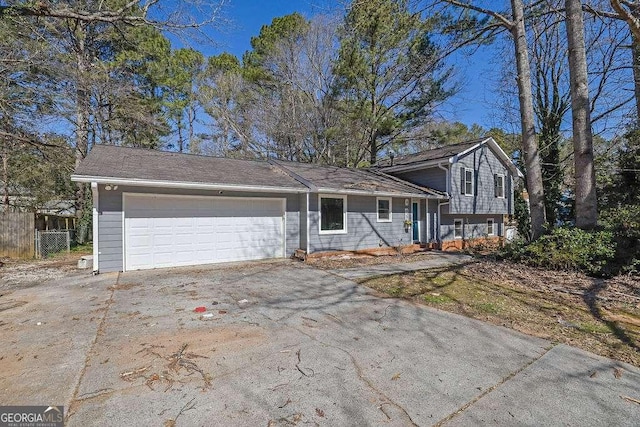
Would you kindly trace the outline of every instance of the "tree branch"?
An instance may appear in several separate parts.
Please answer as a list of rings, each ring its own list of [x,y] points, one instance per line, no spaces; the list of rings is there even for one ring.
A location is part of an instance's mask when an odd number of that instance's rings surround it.
[[[492,10],[484,8],[471,4],[455,0],[442,0],[446,3],[459,7],[485,14],[492,17],[497,20],[500,21],[501,25],[511,30],[515,24],[510,20],[505,17],[501,14]]]
[[[610,0],[610,3],[613,9],[628,23],[630,31],[633,33],[636,39],[640,39],[640,20],[635,16],[633,12],[635,10],[637,13],[637,10],[640,5],[636,3],[630,3],[626,1],[622,0]],[[624,7],[622,3],[628,7],[634,9],[630,10]]]

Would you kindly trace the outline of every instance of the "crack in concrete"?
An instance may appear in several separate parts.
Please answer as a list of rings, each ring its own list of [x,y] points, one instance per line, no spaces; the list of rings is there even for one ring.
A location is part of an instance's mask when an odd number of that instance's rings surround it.
[[[510,380],[515,376],[523,371],[542,358],[557,345],[552,343],[550,346],[544,348],[541,354],[508,375],[492,386],[486,389],[480,394],[470,401],[433,425],[435,427],[439,427],[444,425],[463,412],[487,395],[489,394],[505,383]]]
[[[81,370],[80,375],[76,384],[74,390],[65,419],[65,425],[69,421],[75,410],[75,406],[84,399],[80,399],[79,392],[83,379],[86,373],[87,368],[92,357],[92,354],[97,343],[99,336],[104,333],[104,327],[107,316],[114,301],[114,296],[121,277],[121,273],[118,274],[115,284],[111,287],[109,299],[107,301],[103,316],[96,330],[96,333],[86,355],[84,364]]]
[[[387,404],[393,406],[402,412],[406,417],[412,426],[419,426],[413,420],[405,408],[393,400],[382,391],[374,385],[372,381],[365,376],[361,367],[354,356],[348,351],[335,345],[327,343],[295,327],[287,325],[290,328],[308,337],[312,340],[320,344],[340,351],[346,354],[350,359],[355,369],[359,379],[365,383],[368,387],[382,398],[385,402],[381,402],[381,406]],[[384,410],[382,412],[389,418],[389,416]]]

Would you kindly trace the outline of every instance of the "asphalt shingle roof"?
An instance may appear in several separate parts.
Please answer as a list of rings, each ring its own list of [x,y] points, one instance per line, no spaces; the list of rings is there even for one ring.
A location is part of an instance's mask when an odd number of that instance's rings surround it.
[[[441,194],[433,190],[417,186],[375,170],[347,168],[274,160],[269,161],[243,160],[187,154],[154,150],[104,145],[95,145],[87,156],[77,167],[74,175],[107,179],[127,179],[136,180],[238,186],[254,186],[291,189],[304,191],[308,189],[330,191],[353,191],[374,193],[423,195],[427,192]]]
[[[461,143],[449,145],[433,149],[426,150],[413,154],[395,157],[393,161],[393,166],[405,165],[445,159],[447,159],[468,149],[486,140],[486,138],[482,138]],[[382,170],[391,166],[392,168],[390,159],[384,159],[377,163],[376,167]]]
[[[331,166],[322,166],[313,164],[279,161],[273,161],[278,165],[298,176],[308,183],[320,189],[328,189],[342,191],[348,190],[372,192],[402,193],[415,194],[423,194],[428,190],[402,181],[396,178],[380,173],[363,169],[346,168]]]
[[[84,176],[177,182],[247,186],[262,186],[301,189],[305,190],[305,186],[277,167],[265,161],[240,160],[160,151],[156,150],[103,145],[95,145],[87,156],[76,168],[75,174]]]

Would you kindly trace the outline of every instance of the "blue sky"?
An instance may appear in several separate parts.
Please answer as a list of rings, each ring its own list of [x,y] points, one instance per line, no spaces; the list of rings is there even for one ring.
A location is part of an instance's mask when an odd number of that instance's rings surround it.
[[[262,26],[270,24],[273,18],[296,12],[300,13],[308,19],[317,14],[341,13],[344,9],[344,0],[229,0],[222,10],[223,22],[218,30],[208,33],[216,45],[192,45],[196,49],[201,51],[207,56],[214,55],[227,51],[241,58],[243,53],[251,48],[250,38],[258,34]],[[475,123],[487,128],[495,127],[496,123],[490,112],[491,106],[495,101],[494,91],[497,71],[501,65],[486,59],[493,53],[490,48],[484,48],[469,58],[459,54],[450,60],[456,64],[456,77],[461,85],[459,93],[439,109],[439,115],[448,120],[461,122],[470,126]]]

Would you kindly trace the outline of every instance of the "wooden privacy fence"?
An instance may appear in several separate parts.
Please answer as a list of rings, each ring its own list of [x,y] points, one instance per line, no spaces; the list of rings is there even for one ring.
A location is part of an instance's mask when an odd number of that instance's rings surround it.
[[[0,257],[21,258],[33,258],[35,251],[34,233],[35,227],[34,214],[22,212],[5,212],[0,214]]]

